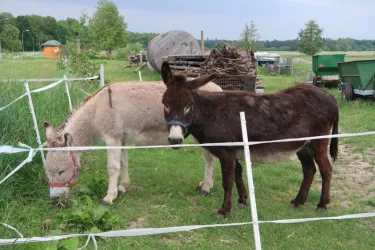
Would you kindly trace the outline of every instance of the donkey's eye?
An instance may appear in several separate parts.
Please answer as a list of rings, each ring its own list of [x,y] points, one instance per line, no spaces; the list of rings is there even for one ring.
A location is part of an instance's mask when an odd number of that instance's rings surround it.
[[[170,109],[169,105],[167,104],[163,106],[165,107],[164,108],[167,113],[169,113]]]
[[[59,175],[63,174],[66,170],[63,170],[61,171],[58,172]]]

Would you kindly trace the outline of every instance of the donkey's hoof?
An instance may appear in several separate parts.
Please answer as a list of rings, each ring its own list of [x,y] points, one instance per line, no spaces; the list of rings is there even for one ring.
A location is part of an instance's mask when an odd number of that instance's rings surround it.
[[[112,202],[111,202],[103,200],[102,203],[104,206],[110,206],[114,203]]]
[[[120,195],[126,192],[126,190],[124,186],[123,185],[119,185],[117,189],[118,190],[118,194]]]
[[[209,192],[206,191],[202,189],[201,188],[200,193],[201,195],[205,196],[209,195]]]
[[[243,209],[247,206],[246,205],[242,203],[238,203],[237,206],[239,209]]]
[[[290,209],[298,209],[300,205],[298,204],[290,203],[289,206]]]
[[[217,219],[223,219],[227,217],[230,211],[227,212],[224,208],[219,209],[217,210],[217,214],[216,215]]]
[[[316,210],[316,212],[321,213],[321,212],[325,212],[326,210],[326,208],[322,207],[317,207]]]
[[[225,215],[224,215],[220,213],[219,214],[219,210],[216,214],[216,218],[219,220],[221,220],[225,218]]]

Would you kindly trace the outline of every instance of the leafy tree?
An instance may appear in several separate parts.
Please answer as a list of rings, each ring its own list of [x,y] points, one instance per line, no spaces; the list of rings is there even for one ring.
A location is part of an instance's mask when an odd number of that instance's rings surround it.
[[[297,51],[298,49],[298,40],[290,40],[289,43],[289,47],[291,51]]]
[[[100,62],[96,60],[90,60],[90,50],[82,50],[78,53],[76,49],[76,42],[73,38],[66,41],[66,49],[62,50],[62,54],[60,59],[57,65],[59,69],[65,70],[69,73],[76,74],[80,77],[88,77],[93,75],[98,74],[100,66]]]
[[[84,38],[80,36],[85,32],[85,27],[76,19],[72,18],[68,18],[65,20],[61,20],[57,21],[57,36],[56,41],[57,39],[60,43],[65,44],[68,39],[71,38],[79,38],[82,42],[82,38]]]
[[[5,24],[2,31],[0,34],[0,39],[2,42],[2,48],[6,49],[11,52],[18,51],[21,49],[21,41],[19,40],[19,36],[20,30],[19,32],[18,28],[13,25],[9,24]]]
[[[128,42],[132,44],[135,43],[141,43],[143,48],[147,50],[148,44],[152,39],[158,35],[160,34],[156,33],[145,33],[131,32],[129,31],[127,32]]]
[[[45,19],[41,16],[36,15],[32,15],[30,16],[26,16],[26,17],[28,21],[28,26],[29,32],[25,33],[24,34],[24,44],[25,50],[32,50],[37,49],[35,50],[40,50],[41,48],[42,39],[47,36],[46,35],[47,31],[44,29],[45,25],[45,23],[44,25]]]
[[[308,55],[313,55],[320,51],[323,48],[324,44],[322,39],[322,35],[323,29],[319,27],[319,26],[314,20],[310,20],[309,22],[305,24],[305,29],[302,30],[298,33],[299,37],[299,51]]]
[[[249,54],[250,52],[250,51],[253,47],[255,50],[257,38],[258,40],[260,36],[259,37],[258,31],[254,22],[251,19],[250,26],[246,23],[245,27],[242,33],[241,34],[242,45]]]
[[[124,21],[124,17],[120,15],[117,6],[109,0],[99,0],[97,9],[92,18],[89,22],[90,29],[93,40],[96,41],[96,46],[101,49],[106,50],[110,54],[113,49],[121,45],[126,45],[126,31],[127,25]]]
[[[351,49],[351,39],[347,38],[343,39],[339,39],[338,42],[338,49],[341,51],[347,51]]]
[[[0,32],[2,32],[3,28],[6,24],[10,24],[15,25],[16,23],[16,21],[12,14],[7,12],[1,12],[0,15]]]
[[[242,33],[241,34],[241,39],[243,48],[244,48],[249,55],[251,47],[250,34],[250,29],[247,23],[246,23],[245,27]]]

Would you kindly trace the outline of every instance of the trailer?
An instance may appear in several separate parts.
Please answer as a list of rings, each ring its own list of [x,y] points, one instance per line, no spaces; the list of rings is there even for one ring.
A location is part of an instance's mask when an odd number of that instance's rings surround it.
[[[340,82],[338,71],[338,63],[345,61],[345,54],[330,54],[326,55],[316,55],[312,56],[312,69],[316,76],[313,79],[313,85],[318,86],[334,86],[332,85],[338,86]]]
[[[341,83],[339,87],[343,100],[351,100],[357,96],[369,96],[375,98],[375,60],[358,60],[354,61],[338,63],[339,73]]]

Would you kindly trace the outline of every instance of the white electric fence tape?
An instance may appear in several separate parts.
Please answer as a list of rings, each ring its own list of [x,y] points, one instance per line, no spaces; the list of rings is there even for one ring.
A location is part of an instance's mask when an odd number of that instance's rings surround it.
[[[255,247],[256,250],[260,250],[261,248],[260,231],[259,232],[258,217],[256,203],[253,179],[252,170],[252,165],[250,156],[250,151],[249,146],[247,129],[246,125],[246,121],[244,112],[240,112],[241,126],[244,145],[244,153],[246,165],[247,176],[249,193],[250,201],[251,212],[253,224],[254,237]]]
[[[38,125],[36,117],[33,103],[29,87],[28,82],[26,82],[25,85],[26,92],[28,97],[30,112],[31,113],[34,124],[34,129],[36,133],[36,138],[40,148],[41,146],[42,148],[42,144],[40,135],[38,127]],[[41,155],[43,164],[44,167],[45,165],[45,158],[44,153],[45,152],[41,151]]]
[[[209,146],[244,146],[244,142],[230,142],[226,143],[215,143],[193,144],[169,145],[140,146],[93,146],[71,147],[43,148],[36,148],[32,149],[33,152],[42,151],[85,151],[96,150],[119,149],[151,149],[162,148],[185,147],[198,147]],[[266,141],[258,141],[248,142],[248,145],[253,145],[269,143],[275,143],[295,141],[301,141],[317,139],[330,138],[352,137],[356,136],[375,135],[375,131],[369,131],[371,132],[366,132],[346,134],[341,134],[321,136],[312,137],[294,138],[284,139],[280,140]],[[9,154],[27,151],[26,149],[22,149],[9,146],[5,145],[0,147],[0,154],[5,153]],[[4,180],[1,180],[0,183],[1,184]],[[19,169],[20,165],[16,168]],[[9,178],[9,176],[6,177]]]
[[[30,91],[30,93],[35,93],[45,91],[47,90],[55,87],[64,81],[69,81],[86,80],[90,80],[100,78],[97,76],[93,77],[87,78],[71,78],[57,79],[58,81],[43,87]],[[17,98],[6,106],[0,107],[0,111],[1,111],[7,108],[19,100],[28,95],[25,93]],[[29,79],[29,80],[25,79],[25,81],[27,80],[27,82],[33,81],[46,80],[50,81],[52,79]],[[1,83],[1,79],[0,81]],[[23,79],[22,81],[24,81]]]
[[[17,233],[18,234],[20,238],[24,238],[24,236],[15,228],[5,223],[0,223],[1,224],[5,227],[10,229]]]
[[[95,236],[106,237],[114,237],[135,236],[157,234],[175,232],[188,231],[202,228],[213,227],[234,226],[252,224],[254,222],[248,222],[246,223],[218,224],[212,225],[202,225],[162,228],[132,229],[106,232],[88,235],[89,234],[77,234],[60,236],[42,237],[37,237],[26,239],[0,239],[0,245],[6,245],[15,243],[34,242],[57,240],[81,236],[89,236],[95,241]],[[2,180],[0,182],[1,184],[12,175],[25,165],[26,163],[31,161],[37,151],[62,150],[82,150],[103,149],[124,148],[129,149],[152,148],[169,148],[174,147],[171,145],[162,145],[158,146],[146,146],[138,147],[134,146],[112,147],[76,147],[54,148],[38,148],[34,149],[16,148],[9,146],[0,146],[0,154],[3,153],[11,154],[29,151],[29,157],[26,159]],[[268,221],[258,221],[258,223],[298,223],[325,220],[337,220],[361,218],[375,217],[375,213],[365,213],[363,214],[356,214],[333,217],[304,218],[300,219],[292,219]],[[253,145],[274,142],[283,142],[307,140],[327,138],[349,137],[356,136],[374,135],[375,131],[368,132],[356,133],[349,134],[329,135],[325,136],[298,138],[294,138],[279,140],[252,142],[248,142],[248,145]],[[186,144],[180,145],[181,147],[188,146],[218,146],[222,145],[229,146],[244,146],[246,142],[237,142],[233,143],[219,143],[197,144]],[[23,145],[22,146],[27,147],[27,145]]]
[[[29,238],[0,239],[0,245],[5,245],[27,243],[31,243],[53,241],[65,239],[75,237],[89,237],[93,240],[97,237],[122,237],[143,236],[160,234],[182,232],[206,228],[227,227],[237,226],[241,226],[253,224],[252,222],[245,222],[241,223],[216,224],[206,225],[192,225],[175,227],[157,228],[145,228],[133,229],[110,231],[98,233],[88,234],[76,234],[56,236],[35,237]],[[294,219],[279,220],[263,221],[258,221],[258,223],[263,224],[269,223],[278,224],[284,224],[299,223],[320,221],[327,220],[338,220],[353,219],[368,218],[375,217],[375,213],[363,213],[357,214],[329,217],[306,218]],[[95,239],[94,243],[96,243]]]
[[[45,82],[58,81],[62,79],[60,78],[41,78],[39,79],[35,78],[32,78],[28,79],[0,79],[0,82],[26,82],[26,81],[30,83],[31,82]],[[71,81],[82,81],[98,79],[100,77],[98,76],[92,76],[94,77],[84,78],[69,78],[66,80]]]
[[[68,81],[66,75],[64,75],[65,85],[66,91],[68,98],[70,111],[71,111],[73,110],[72,103],[70,95]]]

